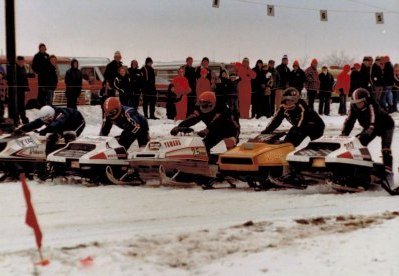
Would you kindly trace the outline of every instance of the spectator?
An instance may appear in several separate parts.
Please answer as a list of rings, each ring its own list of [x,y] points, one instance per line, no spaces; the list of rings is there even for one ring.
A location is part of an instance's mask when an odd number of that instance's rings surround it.
[[[196,83],[196,87],[197,99],[203,92],[208,91],[212,90],[211,89],[211,85],[210,80],[206,77],[208,76],[208,72],[207,69],[203,68],[201,70],[201,78],[197,79]]]
[[[368,56],[366,56],[363,58],[363,62],[361,66],[360,73],[360,87],[366,89],[370,92],[372,91],[371,85],[370,82],[370,73],[372,62],[372,58]]]
[[[5,100],[7,96],[7,92],[8,88],[7,83],[6,76],[4,72],[0,72],[0,122],[4,122],[5,104]]]
[[[311,63],[311,66],[306,69],[305,72],[305,76],[306,80],[305,83],[305,87],[307,91],[308,103],[309,109],[313,111],[314,109],[314,102],[319,89],[320,89],[320,83],[318,75],[317,68],[318,63],[317,59],[313,59]]]
[[[121,66],[123,67],[119,67],[118,74],[114,80],[114,82],[113,87],[114,87],[116,91],[118,91],[120,103],[124,106],[131,107],[133,107],[133,94],[131,90],[132,86],[130,78],[126,71],[125,67]]]
[[[350,81],[350,85],[349,96],[353,95],[352,94],[356,89],[361,87],[362,83],[362,77],[360,72],[361,68],[361,66],[359,63],[355,63],[353,67],[351,68]]]
[[[180,98],[180,102],[176,103],[176,109],[177,112],[175,120],[182,120],[186,119],[187,115],[187,94],[192,91],[191,90],[188,81],[184,76],[184,70],[185,69],[181,68],[178,71],[178,76],[174,77],[172,81],[175,88],[175,91],[176,95]]]
[[[305,75],[304,71],[300,68],[299,63],[296,59],[293,64],[293,70],[290,72],[289,76],[289,80],[288,82],[290,87],[294,87],[298,92],[299,90],[300,94],[303,89],[305,80]]]
[[[252,70],[254,71],[256,75],[255,79],[252,79],[251,84],[252,91],[251,100],[252,107],[251,112],[251,118],[257,117],[255,118],[259,119],[262,115],[262,105],[264,101],[264,93],[266,86],[266,78],[265,73],[263,70],[263,62],[262,60],[258,60],[255,66]]]
[[[177,96],[175,92],[175,87],[171,82],[168,87],[166,105],[166,114],[168,119],[174,120],[177,114],[175,104],[181,100],[182,96],[178,97]]]
[[[394,67],[394,83],[392,91],[393,95],[393,112],[397,112],[398,111],[397,106],[399,90],[399,64],[395,64]]]
[[[17,115],[18,121],[21,120],[23,125],[29,123],[29,119],[26,117],[25,102],[25,93],[29,91],[30,91],[29,86],[26,69],[25,66],[25,60],[23,56],[18,56],[17,59],[16,63],[17,63],[16,69],[17,97]],[[19,124],[19,121],[15,123]]]
[[[43,81],[46,88],[45,101],[45,105],[51,105],[53,104],[53,100],[54,92],[56,89],[58,83],[57,64],[57,59],[55,55],[51,55],[50,58],[50,63],[48,69],[48,73],[44,75],[44,79]]]
[[[196,98],[196,72],[194,67],[192,66],[193,62],[193,58],[191,57],[187,57],[186,60],[186,65],[184,65],[184,74],[185,78],[187,78],[191,91],[187,96],[187,116],[191,115],[194,111],[195,110]]]
[[[67,107],[75,109],[77,109],[77,102],[82,90],[82,74],[81,70],[78,69],[79,65],[78,61],[74,58],[71,62],[71,68],[66,72],[65,79],[66,89]]]
[[[129,75],[131,82],[131,91],[133,95],[132,103],[134,108],[137,110],[140,102],[140,98],[143,78],[142,73],[139,67],[138,62],[137,60],[133,60],[132,59],[130,68],[128,70]]]
[[[103,82],[104,89],[103,102],[104,102],[106,98],[115,96],[114,83],[115,78],[117,77],[119,68],[123,66],[121,61],[122,57],[120,52],[116,51],[114,54],[114,60],[107,64],[106,68],[104,72],[104,84]]]
[[[212,78],[211,74],[211,70],[208,68],[209,64],[209,58],[205,57],[204,57],[201,62],[201,65],[197,67],[196,67],[195,71],[196,77],[197,80],[202,77],[202,69],[206,69],[207,71],[206,79],[207,78],[211,83]],[[197,95],[198,97],[198,92]]]
[[[149,106],[150,117],[148,118],[153,119],[158,119],[155,115],[155,109],[157,93],[155,85],[155,72],[152,66],[153,62],[151,57],[147,57],[145,61],[145,65],[143,66],[141,70],[143,75],[143,105],[144,115],[147,119],[148,117],[148,108]]]
[[[237,124],[239,124],[239,115],[238,94],[238,84],[240,80],[240,79],[235,73],[231,73],[229,76],[228,87],[228,91],[227,104],[231,111],[234,119]]]
[[[279,76],[279,80],[278,87],[275,93],[275,107],[278,108],[280,107],[282,98],[282,92],[288,87],[290,72],[290,70],[287,65],[288,65],[288,59],[287,55],[284,55],[282,59],[282,60],[281,64],[276,67],[277,72],[278,70]]]
[[[382,99],[383,89],[383,66],[381,57],[376,57],[375,61],[371,68],[371,74],[372,94],[376,101],[381,104],[380,100]]]
[[[227,101],[230,87],[229,87],[231,84],[226,71],[222,70],[220,73],[220,78],[218,82],[217,83],[215,92],[216,98],[217,96],[216,108],[220,110],[222,108],[227,105]]]
[[[386,110],[387,112],[392,113],[393,111],[393,100],[392,87],[394,83],[394,71],[393,66],[388,55],[387,56],[383,57],[384,68],[383,66],[383,97],[381,101],[381,104],[382,108]]]
[[[271,89],[271,92],[268,103],[269,103],[269,107],[267,108],[270,112],[270,113],[265,115],[269,118],[275,113],[276,108],[275,103],[275,98],[276,90],[278,89],[279,81],[279,74],[275,68],[274,69],[275,61],[273,60],[269,60],[268,63],[268,73],[271,73],[266,75],[266,81]]]
[[[338,112],[340,116],[346,115],[347,111],[346,106],[347,94],[348,96],[351,85],[351,81],[349,73],[351,69],[349,65],[345,65],[342,71],[338,74],[336,83],[335,88],[336,93],[338,93],[340,98],[339,107],[339,108]]]
[[[47,92],[46,81],[48,78],[49,73],[50,75],[50,57],[48,53],[46,53],[46,46],[44,43],[40,43],[39,46],[39,52],[35,54],[35,55],[32,61],[32,68],[34,72],[38,75],[38,94],[37,98],[38,106],[39,108],[45,105]]]
[[[238,85],[238,100],[240,113],[240,117],[246,119],[250,119],[249,113],[251,101],[251,79],[254,79],[256,77],[256,73],[249,67],[249,58],[244,58],[241,65],[239,62],[237,65],[237,74],[241,79]]]
[[[327,66],[323,66],[322,71],[319,75],[320,84],[319,99],[319,115],[323,115],[323,114],[328,116],[330,112],[330,101],[334,83],[334,77],[329,73],[328,68]]]

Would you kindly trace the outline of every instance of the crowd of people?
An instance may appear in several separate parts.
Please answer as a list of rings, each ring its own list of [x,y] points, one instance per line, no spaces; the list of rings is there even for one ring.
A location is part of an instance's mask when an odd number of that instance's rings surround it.
[[[207,126],[197,134],[202,137],[207,151],[224,139],[228,149],[238,143],[240,132],[240,118],[249,118],[272,117],[262,134],[272,133],[286,118],[292,125],[284,140],[297,146],[307,137],[314,140],[322,136],[326,127],[320,115],[330,115],[331,92],[336,91],[340,98],[339,115],[347,115],[341,135],[346,136],[350,134],[357,120],[363,129],[357,136],[365,147],[377,136],[381,137],[381,148],[389,189],[393,182],[391,147],[394,129],[394,122],[389,113],[396,112],[397,94],[399,90],[399,64],[393,66],[388,57],[376,57],[374,63],[372,57],[364,57],[363,64],[345,65],[335,80],[326,65],[318,72],[318,61],[314,58],[307,69],[301,70],[298,61],[294,61],[292,71],[288,66],[288,57],[284,55],[280,65],[274,67],[275,62],[270,59],[266,65],[259,59],[253,69],[247,57],[240,63],[235,63],[233,71],[222,68],[217,79],[209,68],[209,59],[204,57],[199,67],[193,67],[193,58],[188,57],[185,64],[180,68],[168,87],[166,108],[168,118],[182,121],[170,131],[173,136],[202,121]],[[158,119],[155,115],[157,93],[155,85],[155,73],[152,58],[146,58],[144,67],[139,68],[137,60],[132,60],[130,68],[126,68],[121,61],[121,53],[116,50],[113,61],[106,65],[102,94],[103,123],[99,134],[107,137],[113,124],[122,129],[119,141],[127,150],[136,139],[141,147],[150,140],[148,119]],[[76,101],[81,89],[82,77],[77,60],[72,60],[71,67],[66,74],[68,107],[64,108],[53,108],[51,99],[56,83],[51,80],[56,60],[45,52],[45,45],[41,44],[31,66],[39,76],[39,88],[38,101],[40,109],[39,118],[29,123],[25,113],[21,113],[23,124],[16,132],[26,132],[47,125],[38,134],[56,133],[49,142],[50,148],[59,137],[74,139],[82,132],[85,126],[84,118],[76,108]],[[143,114],[137,112],[141,96],[143,103]],[[319,109],[315,111],[314,104],[317,95],[319,99]],[[351,96],[350,109],[346,110],[347,96]],[[27,81],[23,80],[24,85],[22,90],[25,94]],[[18,57],[19,64],[23,65],[23,57]],[[306,91],[307,102],[302,95],[302,91]],[[4,74],[0,74],[0,81],[5,80]]]

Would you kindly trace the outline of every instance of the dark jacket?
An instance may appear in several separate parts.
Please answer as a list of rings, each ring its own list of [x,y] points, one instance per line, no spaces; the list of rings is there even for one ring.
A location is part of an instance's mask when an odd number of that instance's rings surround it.
[[[21,93],[22,92],[30,91],[29,86],[27,75],[27,73],[25,67],[21,67],[17,65],[16,68],[16,74],[17,88],[17,92]]]
[[[287,108],[282,104],[263,133],[271,133],[278,127],[279,127],[283,120],[285,119],[295,127],[303,129],[306,132],[312,132],[314,128],[324,128],[324,123],[320,117],[316,112],[310,110],[307,104],[300,98],[293,108]]]
[[[206,126],[210,133],[212,132],[224,137],[237,137],[239,133],[239,128],[238,124],[234,121],[233,117],[229,108],[225,106],[222,110],[216,108],[212,111],[208,113],[202,113],[198,107],[193,114],[179,124],[178,127],[189,127],[194,125],[202,121]]]
[[[185,77],[188,81],[190,87],[192,91],[190,93],[195,95],[196,83],[196,72],[194,67],[190,66],[190,67],[186,65],[187,66],[184,66],[185,73],[184,75]]]
[[[357,120],[363,129],[366,130],[370,129],[370,132],[375,134],[375,135],[379,136],[386,130],[390,129],[394,127],[394,122],[392,118],[385,112],[381,109],[377,102],[371,99],[370,98],[364,108],[360,110],[356,105],[351,105],[348,116],[345,121],[342,133],[347,136],[350,134]]]
[[[48,72],[42,75],[42,81],[43,87],[44,85],[46,89],[53,90],[53,91],[56,89],[58,82],[57,68],[53,65],[50,63],[49,62],[48,68]]]
[[[136,132],[139,130],[148,132],[149,128],[148,123],[146,118],[137,112],[137,110],[131,107],[122,106],[122,110],[120,115],[114,120],[107,120],[109,119],[104,120],[100,133],[101,136],[107,136],[110,132],[113,125],[114,124],[126,132]]]
[[[43,131],[46,133],[56,133],[62,136],[64,131],[75,131],[80,134],[79,129],[85,126],[85,121],[83,117],[79,111],[75,109],[67,108],[55,108],[55,113],[54,120],[49,124],[46,127]],[[46,124],[39,118],[31,122],[20,127],[20,130],[27,132],[32,131],[41,127]]]
[[[282,63],[276,67],[276,69],[279,74],[279,78],[278,89],[284,89],[288,87],[290,73],[290,69],[286,65]]]
[[[289,75],[289,80],[288,82],[290,87],[294,87],[295,88],[300,92],[301,92],[304,86],[305,80],[306,80],[304,71],[300,68],[296,69],[298,70],[292,70]]]
[[[251,80],[251,85],[252,91],[260,93],[264,94],[263,93],[265,88],[266,82],[266,78],[265,73],[263,69],[258,67],[259,66],[255,66],[252,70],[256,73],[256,78]]]
[[[369,89],[370,85],[370,78],[371,68],[366,66],[363,64],[361,65],[360,74],[360,87],[362,88]]]
[[[393,86],[394,82],[394,70],[393,66],[391,62],[386,62],[384,66],[383,75],[383,85],[386,86]]]
[[[334,78],[328,71],[327,74],[321,73],[319,74],[320,86],[320,92],[332,92],[334,83]]]
[[[220,109],[227,104],[227,100],[229,96],[230,90],[232,90],[232,87],[230,87],[234,84],[232,82],[229,78],[225,78],[221,77],[220,80],[220,82],[216,84],[216,89],[215,93],[217,98],[216,107],[218,109]]]
[[[381,67],[377,64],[375,62],[372,66],[371,71],[371,82],[373,86],[383,86],[383,71]]]
[[[351,70],[350,79],[350,88],[349,95],[353,95],[352,94],[356,89],[361,87],[362,83],[361,76],[362,78],[360,71],[355,70]]]
[[[153,68],[153,67],[146,65],[144,66],[143,66],[141,70],[143,77],[143,92],[146,94],[151,93],[149,94],[153,94],[156,93],[155,80],[155,72]]]
[[[46,75],[48,73],[50,62],[49,54],[45,53],[38,52],[34,57],[32,61],[32,68],[35,73],[38,74],[38,85],[40,86],[44,86],[43,79],[44,75]]]
[[[108,63],[104,72],[104,81],[108,82],[111,88],[113,88],[114,83],[114,79],[117,77],[119,68],[122,66],[122,62],[118,62],[115,60],[114,60],[109,63]]]
[[[182,98],[182,96],[178,97],[177,97],[176,93],[172,92],[170,88],[170,86],[167,92],[166,104],[167,118],[169,119],[173,119],[175,118],[177,113],[175,103],[179,102]]]
[[[141,70],[138,68],[133,68],[131,66],[128,70],[129,75],[131,83],[131,88],[132,92],[136,94],[139,93],[142,87],[143,77]]]
[[[71,68],[66,71],[65,79],[66,89],[66,96],[69,97],[74,97],[78,98],[81,92],[82,88],[82,79],[83,81],[81,69],[80,71],[78,68],[73,68],[73,63],[77,62],[78,61],[74,58],[71,62]]]

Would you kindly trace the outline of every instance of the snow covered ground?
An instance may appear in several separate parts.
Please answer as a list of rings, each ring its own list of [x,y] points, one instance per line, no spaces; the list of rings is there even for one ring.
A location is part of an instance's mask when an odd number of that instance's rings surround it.
[[[247,189],[221,189],[204,191],[197,187],[160,187],[155,180],[144,187],[101,186],[89,188],[81,185],[64,184],[59,180],[42,183],[29,182],[35,207],[44,236],[43,245],[43,255],[50,260],[50,265],[43,267],[33,265],[39,259],[35,246],[33,232],[24,223],[26,209],[20,184],[16,182],[0,184],[0,275],[244,275],[399,275],[399,197],[391,197],[384,191],[369,191],[357,194],[336,194],[322,186],[309,188],[303,191],[293,190],[257,192]],[[99,107],[79,107],[87,120],[86,134],[98,134],[101,116]],[[254,136],[266,126],[268,119],[242,121],[242,140]],[[151,137],[158,137],[169,132],[174,125],[173,121],[163,119],[156,121],[150,121]],[[323,116],[330,134],[339,134],[344,117],[334,116]],[[396,129],[393,143],[395,167],[398,168],[399,150],[398,129]],[[380,140],[376,139],[370,146],[373,156],[380,157]],[[396,168],[395,181],[399,186],[399,178]],[[164,118],[164,110],[160,109],[158,116]],[[393,115],[398,126],[399,113]],[[282,128],[289,128],[288,123],[284,121]],[[36,111],[30,111],[29,116],[33,118]],[[114,128],[111,134],[118,134],[119,130]],[[332,110],[339,109],[333,104]]]

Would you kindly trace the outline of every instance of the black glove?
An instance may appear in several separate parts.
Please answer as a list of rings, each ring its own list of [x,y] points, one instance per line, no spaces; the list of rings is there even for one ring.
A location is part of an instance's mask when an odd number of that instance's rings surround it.
[[[261,131],[261,134],[270,134],[270,132],[265,129],[266,130]]]
[[[208,129],[204,129],[198,132],[197,133],[198,136],[202,138],[206,137],[208,135],[209,131]]]
[[[25,133],[25,132],[20,129],[18,129],[18,128],[14,130],[13,134],[16,135],[21,135]]]
[[[46,129],[43,129],[39,131],[39,135],[41,136],[45,136],[47,133]]]
[[[170,132],[171,135],[176,136],[179,132],[179,126],[178,128],[177,126],[173,128]]]

